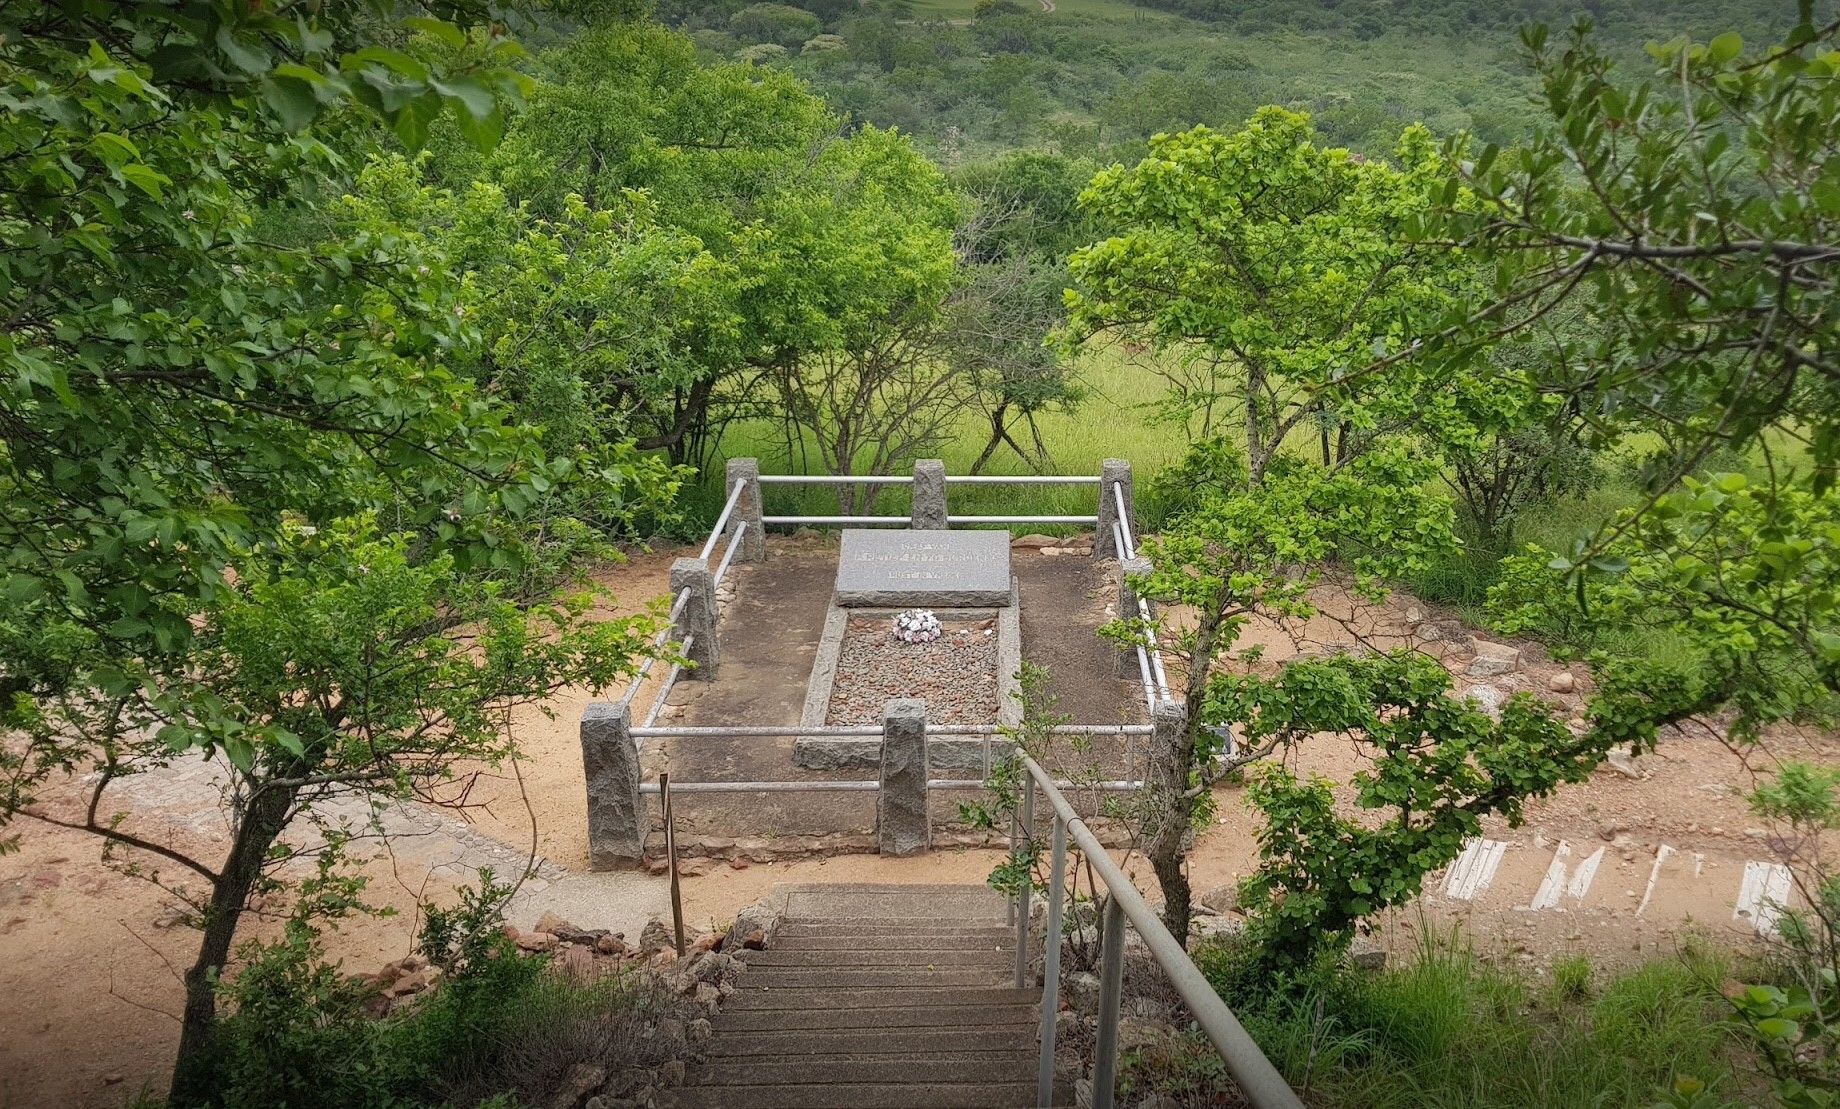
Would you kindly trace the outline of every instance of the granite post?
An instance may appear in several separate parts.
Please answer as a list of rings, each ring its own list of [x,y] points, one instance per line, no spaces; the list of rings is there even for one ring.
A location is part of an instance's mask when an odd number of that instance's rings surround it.
[[[734,560],[742,562],[760,562],[766,559],[765,534],[758,460],[751,458],[728,459],[726,466],[725,494],[732,495],[738,482],[746,486],[737,500],[729,524],[731,534],[735,527],[746,525]]]
[[[924,853],[930,849],[930,824],[927,782],[929,775],[926,740],[926,712],[924,700],[903,698],[886,701],[883,717],[884,728],[877,807],[877,841],[879,854],[898,857]]]
[[[591,868],[597,870],[632,868],[642,864],[644,839],[639,754],[632,735],[632,721],[628,705],[592,701],[585,708],[579,725],[586,784],[589,844]]]
[[[939,530],[948,528],[945,472],[944,461],[936,459],[921,459],[914,463],[910,525],[914,530]]]
[[[1117,586],[1117,617],[1122,620],[1140,619],[1144,615],[1139,606],[1139,595],[1131,586],[1129,578],[1134,575],[1146,575],[1152,572],[1153,564],[1148,558],[1137,557],[1120,561]],[[1131,677],[1141,677],[1137,661],[1136,647],[1124,647],[1117,654],[1117,671],[1120,676]],[[1155,616],[1153,606],[1150,615]]]
[[[674,560],[670,570],[669,587],[673,597],[687,588],[689,595],[679,618],[673,626],[673,637],[680,642],[690,641],[686,655],[696,666],[686,672],[686,676],[699,680],[713,680],[719,661],[719,647],[716,629],[716,606],[713,579],[706,559],[683,557]]]
[[[1118,549],[1116,532],[1114,526],[1119,517],[1117,488],[1122,490],[1126,524],[1130,527],[1134,544],[1137,536],[1134,503],[1132,469],[1129,461],[1118,459],[1106,459],[1102,465],[1096,528],[1092,551],[1094,558],[1123,558],[1125,553]]]

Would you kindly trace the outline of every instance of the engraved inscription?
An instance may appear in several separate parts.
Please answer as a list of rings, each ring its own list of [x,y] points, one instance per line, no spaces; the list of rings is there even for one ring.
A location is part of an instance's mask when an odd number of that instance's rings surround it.
[[[855,528],[844,532],[837,581],[839,603],[861,605],[899,604],[986,605],[1007,603],[1010,573],[1008,535],[1002,532],[932,530],[876,531]]]

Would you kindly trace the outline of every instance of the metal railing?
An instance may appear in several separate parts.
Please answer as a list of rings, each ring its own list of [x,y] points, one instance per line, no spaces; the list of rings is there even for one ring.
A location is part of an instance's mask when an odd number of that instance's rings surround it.
[[[778,515],[761,516],[763,525],[842,527],[904,527],[910,525],[912,517],[895,515]],[[760,485],[846,486],[851,485],[913,485],[914,475],[761,475],[757,476]],[[945,485],[1102,485],[1104,478],[1099,475],[942,475]],[[1027,515],[946,515],[946,525],[1036,524],[1041,525],[1094,525],[1099,518],[1094,514]]]
[[[1044,939],[1044,983],[1041,1005],[1037,1107],[1053,1105],[1056,1019],[1058,1011],[1068,840],[1073,841],[1108,892],[1101,927],[1101,963],[1097,1045],[1092,1080],[1092,1109],[1113,1109],[1120,1014],[1122,1002],[1125,924],[1135,928],[1155,962],[1218,1054],[1248,1103],[1256,1109],[1302,1109],[1302,1102],[1211,986],[1198,968],[1062,794],[1060,786],[1026,752],[1016,752],[1029,775],[1020,821],[1032,831],[1035,794],[1041,791],[1053,809],[1047,918]],[[1016,986],[1025,987],[1029,967],[1030,887],[1025,885],[1016,900]]]
[[[1137,646],[1136,653],[1147,706],[1153,707],[1157,699],[1169,699],[1168,680],[1153,627],[1151,624],[1145,631],[1144,642]],[[1121,560],[1131,560],[1137,556],[1134,538],[1130,529],[1130,513],[1123,495],[1122,486],[1114,484],[1112,488],[1118,513],[1114,523],[1114,538]],[[1139,595],[1136,600],[1140,617],[1148,624],[1152,618],[1150,605]],[[1128,619],[1127,614],[1120,612],[1120,619]]]
[[[697,558],[707,563],[726,533],[729,541],[711,577],[718,587],[738,554],[750,526],[763,530],[768,525],[865,526],[909,526],[911,516],[765,515],[756,500],[753,519],[735,519],[736,510],[751,486],[758,496],[769,485],[913,485],[914,475],[842,475],[756,474],[734,482]],[[657,723],[685,666],[673,662],[649,704],[630,731],[635,748],[649,739],[676,738],[877,737],[884,734],[879,726],[811,727],[764,725],[721,727],[657,727]],[[667,788],[679,793],[833,791],[871,791],[881,787],[876,781],[807,780],[675,782]],[[990,740],[1000,733],[997,725],[927,725],[927,736],[985,736],[984,780],[928,778],[928,790],[984,789],[994,757]],[[942,475],[946,485],[1097,485],[1104,489],[1104,475]],[[1097,514],[1073,515],[946,515],[948,525],[1013,524],[1093,525]],[[1148,706],[1153,707],[1158,693],[1167,698],[1166,680],[1153,635],[1146,635],[1146,644],[1136,646]],[[1135,553],[1129,526],[1129,509],[1120,483],[1111,488],[1121,519],[1113,525],[1119,554],[1130,558]],[[1133,736],[1151,734],[1148,725],[1067,725],[1054,730],[1069,734]],[[661,651],[678,629],[692,590],[684,587],[675,595],[666,626],[654,637],[653,646]],[[631,708],[656,659],[644,658],[617,704]],[[1123,791],[1141,788],[1141,780],[1127,779],[1079,784],[1080,788]],[[679,654],[687,656],[697,640],[693,632],[679,643]],[[655,795],[666,791],[662,783],[641,783],[640,792]],[[1150,609],[1140,601],[1140,610],[1147,618]]]
[[[796,737],[820,739],[881,738],[885,733],[883,727],[867,725],[800,726],[796,725],[676,726],[657,727],[648,723],[631,729],[633,744],[642,747],[647,740],[658,739],[775,738]],[[882,788],[879,780],[798,779],[677,782],[669,788],[678,793],[874,792]],[[1014,742],[1002,736],[1001,725],[927,724],[927,738],[984,738],[981,778],[927,778],[927,790],[985,790],[998,755],[1015,751]],[[1139,737],[1152,735],[1153,726],[1125,724],[1107,725],[1062,724],[1047,730],[1056,735]],[[1127,793],[1142,788],[1142,779],[1129,778],[1098,781],[1055,779],[1056,788]],[[641,795],[658,795],[663,792],[660,783],[640,783]]]

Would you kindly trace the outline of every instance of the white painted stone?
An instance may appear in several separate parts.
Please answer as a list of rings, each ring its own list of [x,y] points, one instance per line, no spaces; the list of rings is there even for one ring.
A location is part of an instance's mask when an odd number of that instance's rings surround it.
[[[1657,849],[1644,892],[1635,914],[1639,918],[1650,904],[1662,869],[1668,858],[1676,852],[1671,845],[1661,844]]]
[[[1447,873],[1444,885],[1444,895],[1459,900],[1474,900],[1487,890],[1499,868],[1507,847],[1506,842],[1477,838],[1469,842]]]
[[[1567,887],[1567,895],[1575,901],[1580,901],[1588,894],[1605,854],[1605,848],[1599,847],[1592,855],[1588,857],[1576,868]]]
[[[1733,918],[1735,922],[1748,922],[1757,935],[1774,935],[1791,894],[1792,875],[1787,866],[1777,863],[1747,860]]]
[[[1540,911],[1557,907],[1561,897],[1567,872],[1566,862],[1571,852],[1568,842],[1561,841],[1557,846],[1541,883],[1528,907],[1531,911]]]

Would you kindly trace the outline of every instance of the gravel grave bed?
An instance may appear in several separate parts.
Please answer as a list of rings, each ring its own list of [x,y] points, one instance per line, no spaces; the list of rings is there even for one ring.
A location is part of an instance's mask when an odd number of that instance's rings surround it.
[[[911,644],[894,639],[891,618],[853,618],[847,624],[827,716],[827,724],[880,724],[886,700],[905,697],[925,699],[929,722],[961,724],[996,723],[998,711],[996,619],[955,620],[941,614],[942,636],[931,643]]]

